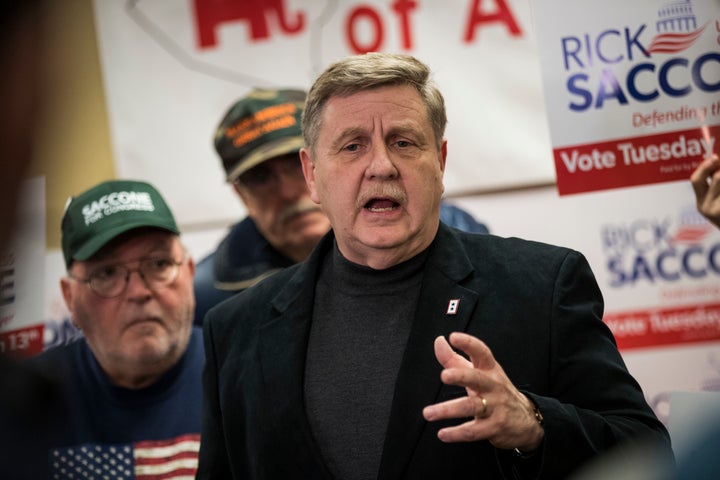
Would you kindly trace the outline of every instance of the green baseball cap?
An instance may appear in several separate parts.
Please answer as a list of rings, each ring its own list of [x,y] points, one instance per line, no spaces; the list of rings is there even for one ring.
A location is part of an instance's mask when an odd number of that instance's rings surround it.
[[[180,234],[172,213],[159,192],[150,183],[128,180],[114,180],[101,183],[68,200],[61,223],[63,256],[68,269],[74,260],[84,261],[91,257],[110,241],[119,235],[130,230],[143,227],[153,227],[166,230],[175,234]]]
[[[304,145],[301,127],[301,117],[307,93],[301,90],[291,89],[272,90],[268,89],[255,89],[246,96],[235,102],[226,113],[216,130],[214,141],[215,148],[222,161],[227,180],[231,182],[235,180],[243,173],[269,159],[299,151]]]

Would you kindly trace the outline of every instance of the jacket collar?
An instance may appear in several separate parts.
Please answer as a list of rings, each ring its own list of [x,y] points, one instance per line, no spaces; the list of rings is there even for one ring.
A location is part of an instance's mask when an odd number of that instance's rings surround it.
[[[217,247],[213,255],[214,286],[219,289],[233,291],[245,289],[279,270],[296,263],[275,249],[262,235],[254,222],[249,216],[234,225],[226,236]]]
[[[431,244],[427,264],[430,269],[426,269],[424,283],[434,284],[437,275],[445,277],[453,283],[459,283],[472,274],[474,268],[465,250],[464,244],[459,240],[457,231],[441,223],[435,238]],[[302,263],[272,302],[278,312],[284,312],[297,299],[301,291],[312,296],[314,292],[314,286],[321,263],[326,255],[330,254],[335,237],[331,229],[320,241],[307,260]]]

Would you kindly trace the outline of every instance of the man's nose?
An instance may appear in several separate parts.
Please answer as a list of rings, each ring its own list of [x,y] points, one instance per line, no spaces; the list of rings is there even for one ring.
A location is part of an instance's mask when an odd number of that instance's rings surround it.
[[[366,170],[366,176],[370,178],[393,178],[397,176],[398,172],[386,145],[382,144],[378,144],[372,148],[370,162]]]
[[[126,278],[126,287],[125,293],[129,296],[146,296],[151,295],[152,291],[140,270],[136,268],[128,271]]]

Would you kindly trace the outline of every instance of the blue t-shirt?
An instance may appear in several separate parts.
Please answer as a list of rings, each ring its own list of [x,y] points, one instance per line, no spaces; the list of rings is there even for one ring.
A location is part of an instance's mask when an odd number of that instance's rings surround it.
[[[132,479],[172,472],[179,476],[194,477],[197,466],[201,426],[202,371],[204,364],[204,353],[201,330],[194,326],[187,350],[178,363],[159,380],[149,387],[137,390],[128,389],[111,384],[82,337],[69,344],[51,349],[28,361],[28,366],[47,375],[61,380],[61,402],[68,407],[59,429],[37,445],[39,450],[35,456],[41,464],[43,456],[47,474],[41,478],[115,478]]]

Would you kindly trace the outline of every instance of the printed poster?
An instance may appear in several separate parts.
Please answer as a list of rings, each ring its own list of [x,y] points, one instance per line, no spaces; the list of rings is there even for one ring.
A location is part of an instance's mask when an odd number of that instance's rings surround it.
[[[560,195],[685,180],[703,158],[719,151],[720,127],[720,2],[715,0],[611,0],[606,2],[546,0],[535,3],[534,13],[558,191]]]
[[[17,210],[17,218],[13,237],[6,251],[0,253],[0,353],[14,358],[25,358],[41,352],[43,348],[43,312],[45,267],[45,180],[39,177],[25,181],[21,190]]]

